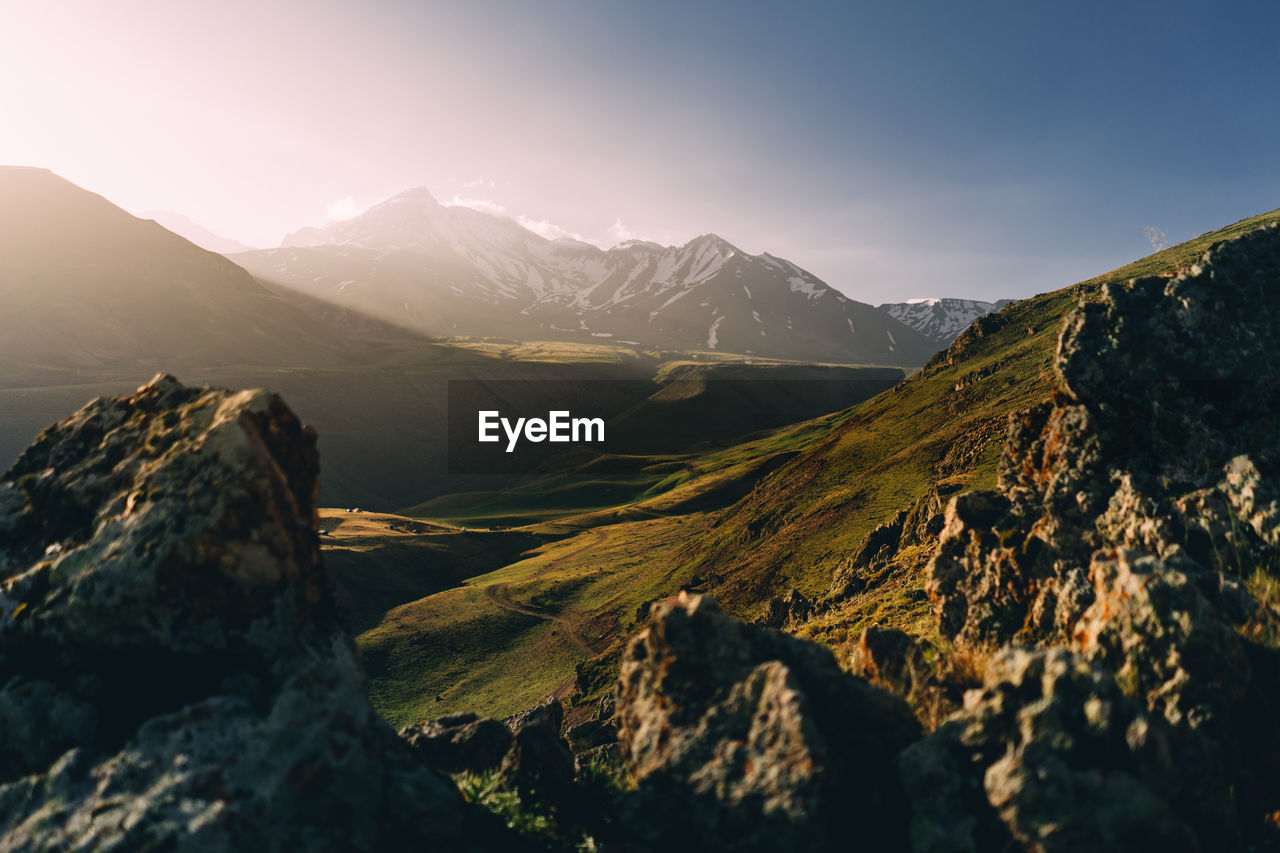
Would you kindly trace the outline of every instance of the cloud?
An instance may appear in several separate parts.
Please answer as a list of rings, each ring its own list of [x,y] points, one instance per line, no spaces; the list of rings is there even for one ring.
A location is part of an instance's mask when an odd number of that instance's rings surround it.
[[[352,196],[341,199],[330,203],[327,207],[328,218],[332,221],[340,221],[350,219],[361,215],[368,207],[357,205]]]
[[[637,234],[625,226],[620,217],[609,228],[607,233],[615,244],[626,242],[627,240],[639,239]]]
[[[1155,251],[1160,251],[1169,247],[1171,243],[1165,231],[1154,226],[1148,225],[1141,229]]]
[[[522,214],[515,219],[521,226],[549,240],[568,238],[582,242],[586,242],[581,235],[567,230],[545,219],[537,220]]]
[[[483,187],[493,189],[496,185],[492,179],[479,178],[473,180],[467,181],[462,184],[462,189],[473,189]]]
[[[469,198],[456,194],[448,204],[452,206],[460,206],[495,215],[505,216],[507,212],[507,207],[488,199]]]

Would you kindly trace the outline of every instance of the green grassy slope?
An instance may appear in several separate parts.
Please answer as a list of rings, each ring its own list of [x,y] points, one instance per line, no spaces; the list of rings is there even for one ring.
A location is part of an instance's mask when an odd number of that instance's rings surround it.
[[[716,579],[711,591],[733,612],[751,616],[768,598],[793,586],[809,596],[824,592],[839,561],[855,549],[870,530],[940,487],[942,492],[993,486],[1008,413],[1046,400],[1053,389],[1052,360],[1063,317],[1081,299],[1094,298],[1103,284],[1149,275],[1170,274],[1191,265],[1214,243],[1280,220],[1280,211],[1272,211],[1198,237],[1071,287],[1023,300],[980,320],[907,382],[848,411],[826,440],[761,480],[749,495],[729,510],[708,536],[696,544],[682,567]],[[922,594],[904,595],[899,622],[918,623],[926,607]]]
[[[737,445],[678,453],[679,462],[605,458],[595,464],[627,471],[645,463],[660,469],[645,492],[629,502],[581,513],[545,508],[547,520],[516,530],[476,529],[474,517],[466,534],[410,535],[388,529],[397,516],[322,510],[321,526],[333,532],[322,538],[325,558],[337,571],[347,607],[361,617],[358,641],[364,655],[372,700],[382,715],[397,725],[468,708],[502,717],[555,690],[566,693],[578,663],[612,647],[634,624],[641,605],[698,580],[677,567],[688,544],[706,534],[716,516],[707,510],[723,507],[750,488],[762,471],[774,467],[819,441],[830,430],[830,416],[765,432]],[[532,509],[539,498],[537,477],[525,492],[507,496],[508,507],[526,499]],[[458,571],[487,561],[492,571],[478,572],[458,587]],[[400,603],[370,627],[369,616],[398,594]],[[526,546],[529,541],[544,542],[511,559],[503,559],[501,549]]]
[[[528,553],[524,559],[450,589],[392,609],[378,625],[357,637],[369,679],[370,701],[395,726],[464,709],[501,717],[533,704],[548,693],[568,694],[577,664],[612,646],[634,625],[638,607],[688,582],[673,569],[681,547],[710,523],[704,514],[601,526]]]
[[[825,591],[837,566],[875,526],[919,501],[993,484],[1008,414],[1046,399],[1053,387],[1052,358],[1063,317],[1079,300],[1093,298],[1103,283],[1186,268],[1213,243],[1280,219],[1278,210],[1224,228],[1072,287],[1021,301],[977,323],[911,379],[849,410],[685,458],[632,460],[617,466],[632,481],[625,502],[565,518],[565,506],[526,532],[565,537],[523,554],[521,559],[449,589],[400,606],[358,639],[369,667],[371,697],[381,713],[396,724],[467,708],[494,715],[507,714],[554,690],[567,694],[576,668],[589,694],[611,686],[619,652],[646,602],[688,586],[709,590],[737,614],[754,618],[768,598],[794,586],[812,597]],[[907,548],[875,586],[800,629],[839,650],[869,623],[890,624],[928,635],[933,622],[923,590],[923,570],[932,548],[927,544]],[[518,486],[503,498],[512,506],[538,499],[533,486],[524,494]],[[582,488],[594,489],[591,466],[584,467]],[[715,491],[725,481],[745,496]]]

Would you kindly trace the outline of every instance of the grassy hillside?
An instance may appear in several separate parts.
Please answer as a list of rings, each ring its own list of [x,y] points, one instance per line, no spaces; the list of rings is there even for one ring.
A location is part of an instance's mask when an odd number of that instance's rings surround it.
[[[954,491],[993,486],[1008,413],[1046,400],[1053,389],[1052,360],[1063,317],[1079,300],[1095,298],[1103,284],[1149,275],[1169,275],[1192,264],[1214,243],[1280,220],[1280,210],[1246,219],[1073,286],[1017,302],[995,315],[982,318],[906,383],[848,411],[827,439],[761,480],[749,495],[727,511],[713,531],[695,545],[682,567],[716,579],[710,590],[734,613],[753,616],[770,597],[793,587],[810,596],[824,592],[839,562],[852,552],[872,529],[936,491],[944,498]],[[851,604],[834,636],[838,640],[874,621],[918,628],[931,626],[919,571],[910,577],[892,577],[892,590],[871,590]],[[929,555],[923,553],[907,568],[920,569]]]
[[[376,708],[396,725],[465,708],[503,716],[555,690],[566,694],[578,663],[612,647],[634,625],[641,605],[700,580],[677,566],[689,542],[705,535],[715,520],[714,512],[745,492],[762,473],[818,442],[830,430],[829,416],[769,431],[732,446],[658,457],[595,460],[597,466],[615,465],[623,472],[657,468],[646,491],[628,503],[577,513],[549,505],[542,510],[547,520],[515,530],[477,529],[474,515],[465,534],[452,527],[411,535],[402,532],[406,520],[391,516],[323,510],[325,559],[337,567],[348,608],[366,618],[398,593],[404,602],[358,636]],[[534,476],[506,500],[508,508],[527,500],[532,515],[546,480]],[[491,569],[448,589],[441,579],[487,558]],[[502,550],[513,547],[529,549],[511,559],[501,559]]]
[[[1047,399],[1052,387],[1052,358],[1063,316],[1081,299],[1093,298],[1104,283],[1143,275],[1170,274],[1191,264],[1210,244],[1280,219],[1278,210],[1234,224],[1071,287],[1024,300],[978,322],[909,380],[849,410],[772,433],[671,469],[661,494],[642,493],[627,503],[528,527],[526,532],[568,537],[542,546],[515,562],[467,581],[461,586],[401,605],[358,639],[370,666],[372,699],[383,714],[398,723],[469,707],[491,714],[506,714],[554,688],[565,694],[576,667],[589,693],[608,688],[621,646],[647,601],[687,586],[708,589],[737,614],[754,618],[769,598],[793,587],[813,598],[825,591],[838,564],[855,550],[868,532],[898,511],[924,502],[939,505],[954,491],[993,485],[1008,413]],[[925,635],[933,630],[922,575],[932,547],[927,543],[905,549],[874,586],[800,629],[839,649],[870,623],[891,624]],[[716,478],[726,478],[747,493],[726,507],[723,501],[682,502],[680,492],[713,493]]]

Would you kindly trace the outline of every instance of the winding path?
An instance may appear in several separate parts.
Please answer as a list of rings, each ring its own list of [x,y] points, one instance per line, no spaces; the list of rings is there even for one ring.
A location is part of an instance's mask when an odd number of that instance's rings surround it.
[[[500,608],[554,622],[564,631],[578,648],[589,658],[595,656],[595,652],[577,631],[576,627],[567,619],[512,600],[507,590],[508,584],[504,583],[485,586],[485,594],[492,603]]]
[[[497,583],[485,587],[486,597],[495,605],[506,610],[536,617],[556,623],[579,649],[589,658],[593,657],[597,654],[578,632],[576,626],[566,618],[513,600],[507,589],[508,583]],[[590,530],[591,538],[552,560],[537,574],[541,575],[558,568],[563,562],[587,549],[602,544],[607,538],[607,534],[599,530]]]

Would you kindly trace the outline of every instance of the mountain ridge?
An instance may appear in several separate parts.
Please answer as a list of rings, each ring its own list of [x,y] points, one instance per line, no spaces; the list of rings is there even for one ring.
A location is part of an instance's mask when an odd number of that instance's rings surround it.
[[[1017,300],[1001,299],[995,302],[947,297],[942,297],[909,299],[898,303],[881,303],[878,308],[918,332],[944,346],[949,344],[980,316],[996,312]]]
[[[678,247],[631,239],[606,250],[578,240],[549,240],[506,218],[457,205],[444,205],[419,187],[395,196],[352,219],[291,233],[279,249],[237,254],[233,258],[256,276],[331,301],[360,306],[382,318],[431,335],[500,335],[526,339],[597,340],[825,362],[918,365],[937,349],[937,343],[871,306],[847,297],[795,263],[769,254],[750,255],[716,233],[704,233]]]
[[[209,251],[225,255],[254,250],[254,247],[215,233],[195,222],[182,213],[170,210],[148,210],[138,214],[139,218],[155,221],[166,229]]]

